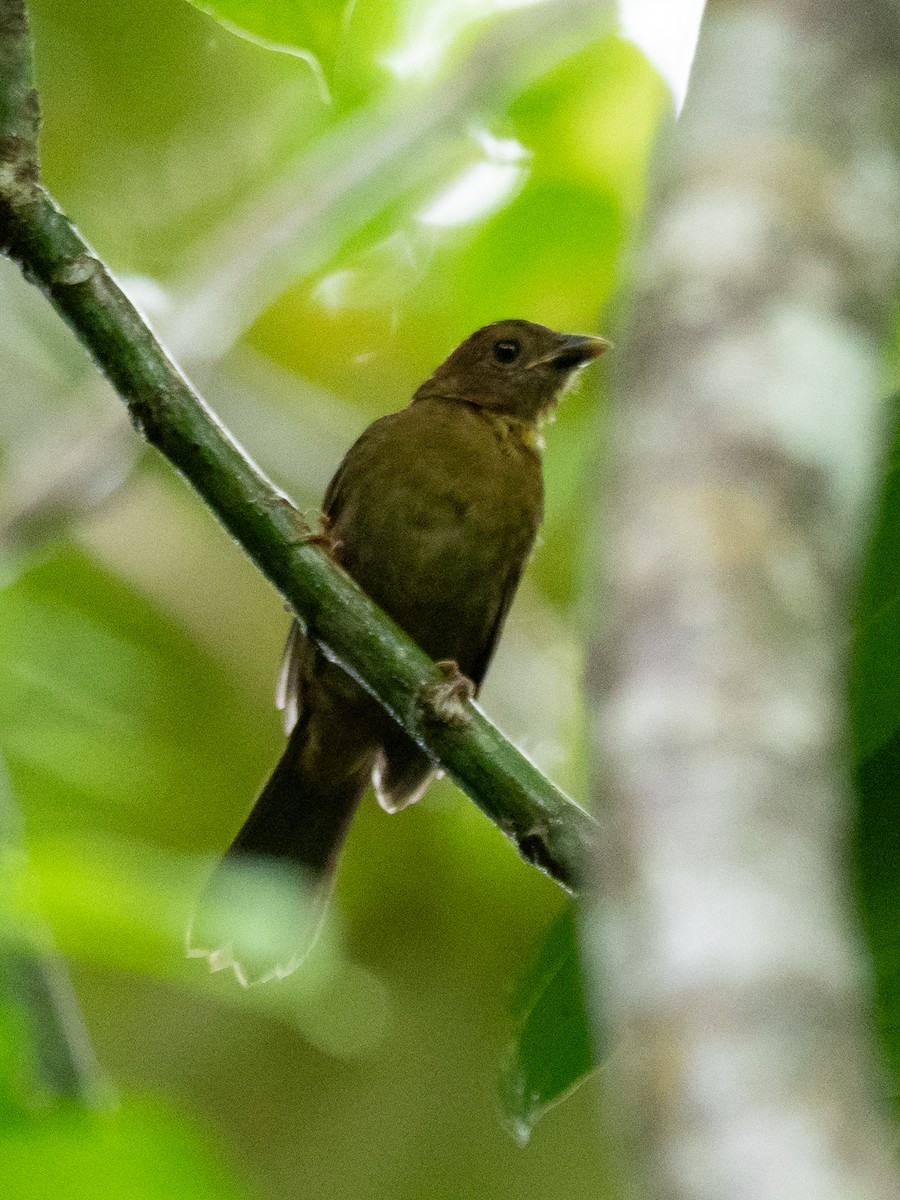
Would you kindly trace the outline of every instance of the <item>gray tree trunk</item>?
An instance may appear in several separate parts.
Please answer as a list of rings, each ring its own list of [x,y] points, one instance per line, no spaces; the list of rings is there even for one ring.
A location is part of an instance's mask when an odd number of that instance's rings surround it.
[[[896,10],[887,3],[840,4],[824,0],[727,1],[709,6],[686,107],[667,142],[644,246],[637,259],[635,300],[615,356],[618,367],[601,523],[608,584],[601,592],[598,643],[589,666],[597,772],[595,809],[603,823],[596,904],[587,937],[603,1024],[614,1048],[606,1077],[625,1135],[631,1196],[687,1200],[879,1200],[900,1195],[869,1026],[869,980],[851,907],[845,857],[849,811],[844,692],[850,594],[881,449],[878,352],[896,294],[900,229],[900,170],[896,148]]]

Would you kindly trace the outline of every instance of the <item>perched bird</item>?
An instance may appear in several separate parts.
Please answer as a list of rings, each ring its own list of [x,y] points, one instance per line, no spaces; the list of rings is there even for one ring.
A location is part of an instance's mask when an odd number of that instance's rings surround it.
[[[561,334],[526,320],[506,320],[482,327],[461,343],[417,390],[407,408],[373,422],[348,451],[326,491],[322,506],[325,532],[332,555],[374,601],[433,658],[459,669],[474,694],[483,680],[543,516],[540,428],[577,370],[601,354],[610,344],[600,337]],[[422,797],[436,771],[432,761],[350,677],[306,638],[295,622],[289,636],[277,693],[289,736],[284,753],[207,888],[199,916],[223,892],[230,871],[245,864],[269,864],[304,881],[323,905],[349,822],[370,781],[381,806],[391,814]],[[207,957],[213,970],[230,966],[246,981],[233,944],[209,944],[196,923],[190,953]],[[273,973],[281,976],[301,959],[315,936],[310,927],[298,932],[293,956]]]

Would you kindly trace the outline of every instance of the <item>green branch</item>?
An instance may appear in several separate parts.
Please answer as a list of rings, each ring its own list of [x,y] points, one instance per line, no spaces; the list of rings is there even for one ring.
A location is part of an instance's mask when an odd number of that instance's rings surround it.
[[[108,1102],[111,1096],[101,1077],[68,973],[60,960],[48,953],[6,946],[0,952],[0,1028],[6,1025],[6,1054],[0,1078],[0,1086],[9,1100],[27,1110],[52,1098],[61,1101],[75,1101],[87,1107],[94,1107]],[[10,1045],[18,1047],[18,1054],[10,1054]]]
[[[465,726],[449,724],[430,712],[426,699],[431,685],[442,677],[433,663],[311,540],[311,531],[291,502],[258,469],[176,367],[104,265],[39,183],[35,139],[37,109],[31,83],[24,0],[0,0],[0,248],[21,267],[69,324],[126,403],[134,426],[179,470],[298,615],[310,635],[358,679],[516,845],[523,857],[567,887],[575,887],[596,836],[596,823],[522,756],[473,703]]]
[[[0,138],[2,142],[0,149],[4,159],[8,156],[18,156],[24,162],[32,162],[35,177],[37,173],[36,155],[39,120],[38,98],[32,82],[31,47],[28,29],[27,11],[24,3],[17,0],[0,0]]]
[[[0,1108],[8,1104],[26,1111],[50,1099],[73,1100],[92,1107],[107,1095],[67,972],[59,959],[54,955],[45,928],[32,920],[23,922],[20,916],[9,918],[18,907],[12,898],[23,859],[22,821],[3,765],[0,761]]]

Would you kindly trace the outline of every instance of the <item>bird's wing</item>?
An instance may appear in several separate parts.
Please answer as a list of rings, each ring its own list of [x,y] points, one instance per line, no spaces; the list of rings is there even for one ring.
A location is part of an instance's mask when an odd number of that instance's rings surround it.
[[[331,480],[323,497],[321,508],[322,514],[329,522],[333,521],[340,509],[342,488],[347,470],[347,464],[350,457],[350,451],[348,451]]]
[[[276,686],[275,703],[278,710],[283,712],[283,721],[285,732],[290,735],[302,714],[304,681],[315,667],[315,649],[303,632],[298,622],[293,620],[288,633]],[[360,443],[367,439],[368,429],[347,452],[330,482],[323,497],[321,511],[327,526],[333,524],[339,514],[345,494],[344,487],[348,464]],[[331,552],[336,561],[340,562],[340,547],[338,544]]]
[[[489,631],[475,657],[470,677],[478,688],[481,684],[494,653],[525,566],[527,556],[524,556],[511,566],[503,583],[494,619]]]
[[[380,444],[384,442],[385,436],[390,436],[397,421],[403,419],[408,413],[408,409],[378,419],[368,426],[347,451],[325,491],[320,510],[331,525],[336,520],[347,497],[348,470],[352,466],[358,467],[369,459],[370,452],[378,450]]]

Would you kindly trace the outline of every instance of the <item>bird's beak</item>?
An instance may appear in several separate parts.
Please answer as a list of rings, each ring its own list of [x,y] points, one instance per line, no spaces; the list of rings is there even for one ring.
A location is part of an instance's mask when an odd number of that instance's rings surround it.
[[[612,343],[603,337],[586,335],[560,335],[556,347],[549,353],[529,365],[534,366],[549,363],[561,370],[574,370],[594,360],[611,347]]]

